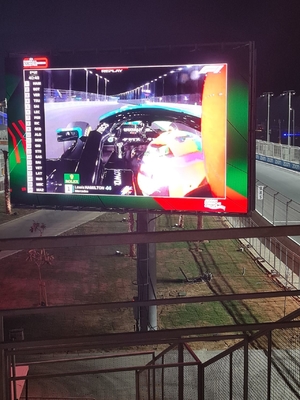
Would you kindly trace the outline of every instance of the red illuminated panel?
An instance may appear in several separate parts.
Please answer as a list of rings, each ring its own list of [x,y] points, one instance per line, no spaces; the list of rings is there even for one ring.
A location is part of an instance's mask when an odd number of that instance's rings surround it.
[[[48,68],[49,65],[48,58],[44,57],[32,57],[28,58],[24,58],[23,61],[23,68],[26,69],[43,69]]]

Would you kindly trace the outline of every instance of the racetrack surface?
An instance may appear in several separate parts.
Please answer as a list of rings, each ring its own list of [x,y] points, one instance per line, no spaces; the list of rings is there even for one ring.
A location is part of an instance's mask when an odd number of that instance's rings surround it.
[[[275,209],[273,208],[272,197],[268,196],[268,201],[267,206],[264,206],[263,212],[263,216],[271,222],[275,219],[275,225],[286,225],[286,217],[288,217],[288,224],[300,224],[300,214],[298,210],[300,210],[299,203],[300,205],[300,173],[270,164],[258,161],[256,163],[256,179],[263,183],[266,187],[270,188],[275,192],[286,197],[281,197],[285,203],[277,201],[280,195],[276,195],[276,205]],[[262,201],[256,200],[256,210],[262,213]],[[291,238],[300,245],[300,236],[292,236]],[[293,202],[286,204],[289,200],[293,200]],[[287,206],[288,208],[288,214],[287,211]]]
[[[277,192],[277,191],[295,202],[300,203],[300,172],[292,171],[288,169],[271,164],[259,161],[256,161],[256,179],[268,186]]]

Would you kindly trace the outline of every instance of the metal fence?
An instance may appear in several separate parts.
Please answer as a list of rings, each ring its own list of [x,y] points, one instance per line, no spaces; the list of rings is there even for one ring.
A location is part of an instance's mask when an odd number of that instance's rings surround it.
[[[68,359],[56,360],[52,357],[58,357],[59,348],[54,351],[53,356],[45,361],[42,347],[27,349],[38,355],[39,361],[30,363],[30,375],[15,377],[12,371],[9,379],[12,383],[21,379],[26,382],[22,398],[30,400],[37,399],[34,394],[37,389],[53,387],[53,391],[73,390],[84,399],[93,397],[99,400],[119,399],[154,400],[255,400],[259,399],[276,400],[288,399],[293,400],[299,399],[300,387],[300,322],[298,309],[289,315],[271,324],[259,324],[253,329],[252,325],[236,326],[232,331],[211,334],[199,332],[191,341],[198,341],[198,350],[192,350],[188,343],[173,341],[169,336],[169,344],[154,357],[151,352],[139,353],[92,355],[83,358],[79,351]],[[207,343],[223,341],[225,336],[228,347],[226,350],[206,350]],[[16,349],[6,349],[7,362],[22,349]],[[148,357],[148,362],[142,361],[141,356]],[[61,400],[65,397],[53,396],[55,400]],[[48,364],[47,372],[43,368],[44,363]],[[64,367],[58,367],[59,363]]]
[[[276,277],[283,287],[290,288],[300,288],[300,256],[282,243],[279,239],[273,237],[269,238],[248,238],[241,240],[248,252],[250,252],[256,261],[267,270],[275,277]],[[244,217],[228,217],[226,218],[230,225],[235,228],[246,227],[255,227],[259,226],[250,218]]]
[[[277,275],[283,286],[288,287],[300,288],[300,256],[282,243],[278,238],[250,238],[242,240],[254,256],[255,260],[265,266],[272,274]],[[287,225],[300,224],[300,204],[292,200],[257,180],[256,183],[256,212],[273,225]],[[244,217],[227,217],[226,219],[232,227],[236,228],[243,227],[255,227],[259,226],[250,218]],[[290,237],[296,244],[300,244],[300,237]]]
[[[256,182],[256,211],[261,215],[268,221],[274,225],[285,225],[300,224],[300,204],[295,201],[290,199],[284,195],[274,190],[258,180]],[[299,185],[299,192],[300,190],[300,183]]]
[[[199,394],[201,389],[200,382],[198,378],[202,363],[190,347],[186,344],[181,344],[177,345],[172,345],[161,353],[144,367],[137,371],[136,376],[136,400],[147,400],[158,399],[169,400],[178,399],[193,400],[197,398],[194,394]],[[184,364],[181,366],[178,364]]]

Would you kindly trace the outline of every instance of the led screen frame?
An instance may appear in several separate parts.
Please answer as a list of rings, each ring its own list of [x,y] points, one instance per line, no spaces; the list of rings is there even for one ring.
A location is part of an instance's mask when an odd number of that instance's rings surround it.
[[[75,207],[111,210],[150,210],[160,212],[201,212],[211,214],[248,214],[251,209],[250,173],[253,168],[250,161],[252,148],[249,136],[249,85],[237,76],[238,66],[226,55],[210,62],[198,62],[127,65],[123,63],[115,64],[67,64],[45,57],[28,57],[9,58],[7,80],[16,85],[8,99],[8,110],[9,156],[11,179],[11,197],[14,204],[42,206]],[[20,105],[17,112],[15,105],[16,101]],[[243,72],[250,67],[243,65]]]

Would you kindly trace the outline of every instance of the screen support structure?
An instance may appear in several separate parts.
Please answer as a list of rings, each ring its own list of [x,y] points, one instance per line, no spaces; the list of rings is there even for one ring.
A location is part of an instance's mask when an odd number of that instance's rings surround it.
[[[137,276],[138,294],[137,301],[144,301],[156,299],[156,243],[142,243],[137,245]],[[140,306],[136,316],[136,330],[143,332],[150,330],[157,330],[157,306]],[[137,213],[137,233],[148,232],[155,232],[155,222],[156,216],[146,211],[145,212]]]

